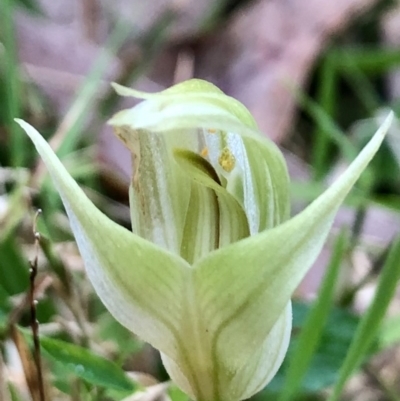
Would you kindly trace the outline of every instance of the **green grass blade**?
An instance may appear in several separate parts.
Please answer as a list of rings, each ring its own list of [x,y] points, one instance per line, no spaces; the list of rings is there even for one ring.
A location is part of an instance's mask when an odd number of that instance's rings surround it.
[[[339,148],[345,159],[349,162],[355,159],[358,154],[358,150],[348,138],[342,130],[337,126],[333,120],[320,105],[319,105],[306,94],[300,90],[295,89],[295,95],[297,100],[300,105],[316,123],[320,128],[320,132],[322,133],[332,140]]]
[[[331,56],[329,54],[325,59],[321,68],[317,98],[317,102],[321,105],[321,107],[331,118],[335,118],[335,111],[337,92],[337,86],[338,76],[336,71],[336,67]],[[327,158],[331,142],[330,137],[324,133],[324,127],[319,123],[314,130],[314,142],[312,158],[312,164],[314,168],[314,176],[316,180],[322,180],[327,169]]]
[[[345,160],[349,163],[357,157],[359,150],[348,138],[345,134],[325,111],[324,109],[303,92],[299,90],[295,90],[294,92],[299,103],[320,128],[320,132],[330,138],[334,144],[336,144]],[[367,168],[360,180],[358,186],[364,190],[369,190],[371,182],[373,182],[373,175],[371,169]]]
[[[343,388],[353,372],[359,367],[370,347],[380,328],[380,324],[384,316],[388,306],[395,292],[398,281],[400,278],[400,238],[397,239],[392,246],[383,269],[381,275],[375,297],[371,305],[361,321],[356,331],[346,358],[339,373],[339,378],[328,401],[339,401]]]
[[[165,43],[167,39],[169,30],[176,19],[175,13],[168,8],[155,22],[148,31],[138,36],[137,40],[137,44],[140,50],[141,56],[138,60],[132,60],[125,65],[125,71],[122,75],[118,77],[118,83],[125,86],[129,86],[149,69],[151,63],[158,54]],[[99,106],[99,111],[101,116],[109,118],[110,114],[116,111],[113,109],[120,99],[119,95],[115,90],[111,90],[107,96],[102,101]]]
[[[6,124],[8,129],[9,139],[9,164],[14,167],[19,167],[24,165],[26,158],[26,137],[20,128],[14,122],[15,117],[21,118],[20,104],[19,100],[20,96],[20,91],[19,68],[17,57],[17,47],[14,23],[14,6],[15,2],[12,0],[2,0],[0,3],[0,22],[1,32],[5,47],[5,67],[6,75],[5,80],[6,98],[5,107],[7,110],[7,115]]]
[[[318,297],[313,307],[308,316],[299,336],[296,348],[292,356],[290,364],[288,368],[282,393],[280,394],[279,401],[289,401],[296,394],[309,367],[313,356],[318,346],[333,300],[335,285],[337,281],[342,262],[347,246],[348,240],[348,236],[346,232],[341,232],[337,238],[334,245],[330,262],[322,284],[319,291]]]
[[[370,76],[378,75],[400,64],[400,51],[396,48],[369,48],[363,47],[365,48],[354,48],[348,49],[344,48],[336,51],[337,68],[346,70],[348,67],[348,61],[346,55],[352,54],[350,55],[355,65],[362,71]]]
[[[89,114],[89,110],[93,109],[93,100],[99,89],[99,84],[101,79],[104,74],[109,62],[111,54],[115,54],[127,37],[132,28],[124,21],[120,21],[112,33],[104,48],[102,50],[91,71],[85,80],[66,116],[63,120],[57,132],[52,140],[54,144],[57,140],[56,135],[62,138],[61,144],[55,144],[58,156],[61,158],[70,153],[75,148],[78,138],[86,119]]]
[[[344,53],[345,59],[340,62],[346,64],[346,68],[343,67],[343,71],[344,77],[354,92],[360,102],[368,113],[372,116],[374,115],[376,110],[380,108],[382,103],[377,93],[372,84],[366,75],[358,66],[353,58],[351,54]]]

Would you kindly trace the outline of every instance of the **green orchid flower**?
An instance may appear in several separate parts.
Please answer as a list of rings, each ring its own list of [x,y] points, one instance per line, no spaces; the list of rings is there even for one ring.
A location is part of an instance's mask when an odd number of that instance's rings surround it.
[[[142,103],[113,117],[109,122],[132,153],[133,168],[130,192],[132,232],[117,225],[96,208],[71,177],[46,142],[34,128],[22,121],[17,120],[30,137],[48,168],[65,207],[90,280],[101,300],[118,321],[160,351],[164,365],[171,377],[189,396],[198,401],[237,401],[245,399],[262,389],[272,378],[281,364],[287,350],[291,329],[291,295],[315,260],[326,238],[338,208],[379,147],[392,120],[391,114],[372,139],[341,177],[301,213],[289,220],[289,181],[285,162],[278,148],[257,130],[256,123],[244,106],[207,82],[191,80],[156,94],[149,94],[114,85],[120,95],[146,99]]]

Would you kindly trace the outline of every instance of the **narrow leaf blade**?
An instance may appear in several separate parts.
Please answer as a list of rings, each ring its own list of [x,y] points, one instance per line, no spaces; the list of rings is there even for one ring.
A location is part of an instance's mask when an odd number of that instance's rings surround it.
[[[67,342],[42,336],[40,340],[42,348],[56,361],[62,364],[66,370],[92,384],[108,388],[133,392],[136,386],[126,375],[124,371],[114,363],[104,358],[99,356],[84,348]]]
[[[326,274],[319,291],[318,297],[313,308],[309,313],[298,339],[296,349],[292,356],[290,364],[286,374],[286,380],[279,401],[288,401],[295,395],[310,365],[313,356],[318,346],[329,312],[333,299],[334,291],[346,247],[346,243],[349,236],[342,232],[338,237],[335,243],[330,263]]]
[[[377,292],[371,305],[361,321],[355,334],[346,358],[341,368],[339,378],[328,401],[338,401],[345,384],[355,369],[357,369],[371,346],[373,340],[379,331],[380,325],[389,304],[395,292],[400,276],[400,237],[393,244],[389,253],[378,284]]]

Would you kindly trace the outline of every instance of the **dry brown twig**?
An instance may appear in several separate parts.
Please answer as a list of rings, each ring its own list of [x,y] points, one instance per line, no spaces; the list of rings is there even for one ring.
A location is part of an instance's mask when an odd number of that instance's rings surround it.
[[[29,289],[23,298],[21,298],[15,306],[9,316],[8,323],[8,332],[16,347],[21,361],[26,381],[32,400],[37,401],[45,401],[48,399],[44,381],[41,360],[39,333],[39,324],[37,320],[36,312],[37,300],[52,283],[51,277],[47,276],[38,276],[38,241],[40,236],[36,229],[38,216],[41,212],[39,209],[34,216],[33,231],[35,239],[35,255],[32,261],[30,261],[30,278]],[[21,331],[16,326],[22,315],[29,306],[30,312],[30,322],[34,347],[33,354],[33,360],[29,345]]]
[[[35,298],[35,281],[38,270],[38,257],[40,233],[37,230],[37,221],[42,209],[38,209],[35,215],[33,226],[33,232],[35,239],[35,254],[34,258],[30,263],[30,280],[29,297],[31,321],[31,327],[34,346],[34,359],[36,367],[39,390],[40,401],[45,401],[45,394],[42,368],[40,347],[39,328],[36,311],[37,301]]]

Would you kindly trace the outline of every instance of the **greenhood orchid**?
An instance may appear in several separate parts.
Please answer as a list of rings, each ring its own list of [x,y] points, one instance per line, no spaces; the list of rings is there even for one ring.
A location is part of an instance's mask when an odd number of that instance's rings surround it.
[[[49,146],[36,130],[23,121],[17,120],[32,140],[46,165],[63,202],[89,277],[98,295],[115,318],[133,332],[159,350],[164,364],[171,377],[189,396],[198,401],[237,401],[245,399],[262,389],[274,376],[286,353],[291,331],[291,295],[315,260],[326,238],[338,208],[379,147],[391,122],[392,116],[388,117],[372,139],[340,178],[302,212],[289,220],[289,181],[285,161],[277,147],[258,131],[255,121],[244,106],[205,81],[191,80],[156,94],[144,93],[116,85],[119,95],[146,99],[133,108],[119,112],[109,121],[118,136],[132,153],[133,167],[130,189],[132,233],[113,222],[96,208],[68,173]]]

